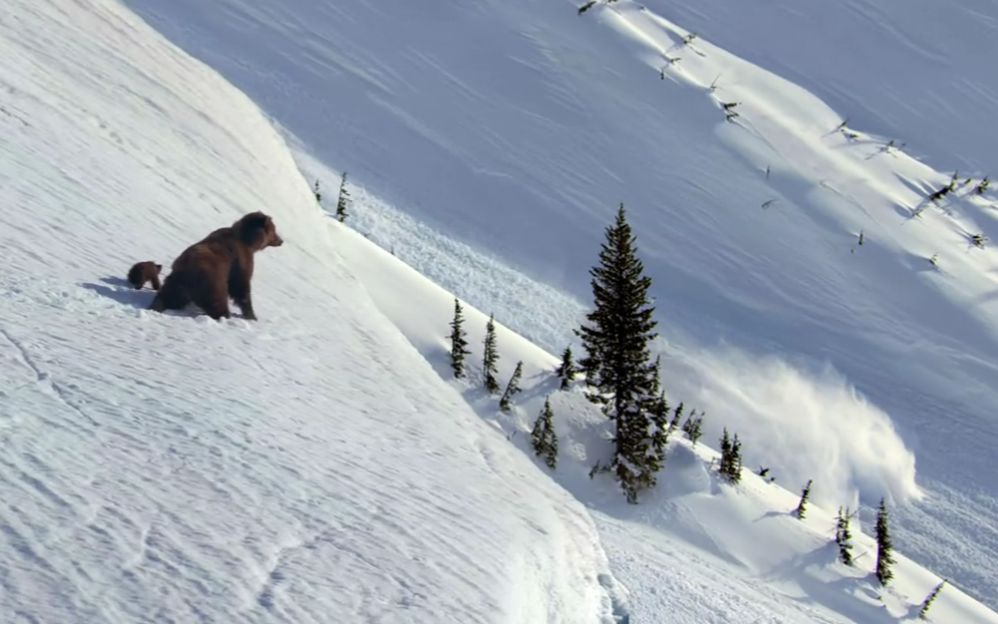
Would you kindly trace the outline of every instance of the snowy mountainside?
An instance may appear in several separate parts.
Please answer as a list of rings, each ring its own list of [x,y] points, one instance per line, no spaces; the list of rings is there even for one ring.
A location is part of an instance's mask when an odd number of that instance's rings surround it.
[[[915,621],[923,599],[942,579],[900,554],[894,583],[884,592],[872,577],[877,545],[854,525],[856,567],[838,564],[834,541],[835,514],[813,504],[805,522],[790,516],[800,496],[745,470],[744,482],[734,487],[721,483],[716,474],[717,453],[710,449],[711,439],[694,447],[676,433],[659,484],[636,506],[626,504],[610,477],[590,478],[590,470],[596,461],[608,462],[610,432],[605,417],[585,399],[580,385],[563,392],[554,373],[559,360],[498,322],[499,378],[505,383],[518,363],[523,363],[522,392],[514,396],[510,414],[499,411],[496,398],[480,388],[482,347],[488,315],[466,305],[464,315],[470,350],[467,381],[452,381],[484,420],[502,430],[510,441],[532,457],[528,434],[546,399],[553,405],[559,442],[559,464],[551,475],[586,505],[606,546],[613,573],[630,589],[629,612],[635,621],[718,622],[751,621],[808,622],[888,622]],[[452,378],[444,329],[453,311],[453,295],[433,283],[386,250],[382,250],[357,231],[329,221],[334,244],[349,266],[354,267],[376,304],[444,378]],[[951,584],[932,607],[932,622],[998,622],[998,615]]]
[[[998,603],[998,487],[990,476],[992,451],[998,440],[998,334],[995,319],[994,249],[974,246],[972,235],[996,239],[995,192],[972,192],[992,166],[994,86],[984,80],[998,18],[993,4],[978,0],[952,8],[935,0],[851,0],[833,5],[777,0],[762,5],[691,1],[599,4],[579,17],[576,3],[494,0],[417,5],[401,0],[361,0],[348,6],[299,0],[276,4],[259,0],[193,1],[126,0],[152,25],[238,85],[322,162],[341,170],[416,221],[558,290],[537,325],[522,314],[514,328],[528,336],[555,336],[554,319],[571,316],[569,300],[587,296],[586,268],[618,201],[627,204],[651,276],[670,353],[689,353],[699,374],[736,372],[743,383],[780,377],[829,388],[851,406],[853,385],[863,397],[858,419],[839,420],[821,392],[781,399],[773,391],[764,409],[726,414],[768,454],[808,448],[819,457],[864,456],[874,460],[853,466],[844,478],[868,505],[888,493],[902,502],[899,541],[915,557],[993,605]],[[885,457],[892,473],[903,474],[913,452],[921,491],[862,477],[881,453],[868,443],[893,426],[904,445]],[[456,278],[443,284],[484,309],[514,308],[522,301],[521,280],[485,292]],[[925,198],[947,185],[954,168],[961,171],[958,189],[935,206]],[[737,385],[703,381],[704,402],[725,403],[714,388]],[[567,322],[558,343],[541,343],[554,352],[571,339]],[[735,123],[725,123],[723,103],[735,103]],[[756,374],[740,370],[759,359],[768,363]],[[851,139],[835,129],[848,116]]]
[[[613,622],[626,613],[626,595],[612,577],[591,518],[580,505],[474,413],[377,308],[329,242],[323,217],[280,137],[249,99],[172,45],[118,3],[104,0],[45,3],[15,0],[0,7],[0,190],[4,205],[0,235],[5,267],[0,279],[0,609],[4,621],[49,622],[326,622],[330,620],[384,622]],[[146,310],[153,293],[129,289],[122,277],[134,260],[153,259],[166,264],[192,241],[254,209],[271,213],[286,244],[257,256],[254,292],[259,323],[236,318],[218,323],[194,314],[158,314]]]

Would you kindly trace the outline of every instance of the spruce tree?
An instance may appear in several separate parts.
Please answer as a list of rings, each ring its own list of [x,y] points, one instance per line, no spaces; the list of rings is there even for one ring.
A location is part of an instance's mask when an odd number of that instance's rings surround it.
[[[494,318],[491,314],[486,327],[486,334],[484,342],[483,364],[484,386],[487,391],[491,394],[498,392],[500,388],[496,376],[498,371],[497,364],[499,358],[497,350]]]
[[[651,446],[648,460],[649,470],[652,475],[662,469],[665,461],[666,449],[671,431],[669,423],[669,406],[660,382],[660,358],[655,361],[652,388],[653,397],[646,408],[650,417],[650,429],[649,433]]]
[[[542,410],[535,422],[531,434],[531,443],[536,455],[543,457],[549,468],[554,469],[556,465],[558,449],[558,440],[553,427],[553,413],[550,406],[549,399],[546,399]]]
[[[940,592],[947,581],[945,579],[939,583],[925,599],[922,604],[919,613],[919,619],[927,619],[929,610]]]
[[[878,511],[875,530],[876,534],[877,548],[876,576],[881,585],[886,586],[893,578],[893,574],[892,567],[895,562],[892,553],[893,548],[888,525],[889,518],[885,501],[882,497]]]
[[[680,404],[676,407],[673,418],[670,423],[670,430],[673,431],[680,427],[682,421],[682,417],[684,409],[684,403],[680,401]]]
[[[721,448],[721,456],[719,468],[720,475],[730,483],[735,484],[739,483],[741,478],[742,465],[741,456],[741,443],[736,433],[733,439],[729,437],[728,430],[724,428],[722,437],[720,442]]]
[[[742,470],[741,443],[737,432],[733,438],[731,445],[731,450],[728,468],[728,479],[730,483],[735,484],[740,483]]]
[[[313,193],[317,202],[321,204],[322,199],[322,195],[320,191],[320,181],[316,178],[313,189]]]
[[[336,210],[336,217],[340,222],[344,222],[347,217],[347,208],[349,207],[350,199],[350,193],[346,187],[347,179],[347,174],[345,171],[342,175]]]
[[[835,540],[839,550],[838,554],[838,558],[844,565],[853,566],[853,559],[851,551],[853,546],[851,540],[850,522],[851,516],[849,509],[840,507],[838,511],[836,526],[836,535]]]
[[[500,409],[504,412],[508,412],[510,408],[510,401],[514,395],[520,392],[521,390],[518,384],[522,375],[522,361],[518,361],[514,371],[504,391],[499,403]]]
[[[695,447],[702,434],[703,414],[697,416],[696,410],[692,410],[689,415],[682,428]]]
[[[798,505],[794,512],[797,518],[801,520],[805,519],[808,501],[813,481],[814,480],[809,480],[804,487],[802,491],[800,500]]]
[[[450,324],[451,330],[450,338],[451,342],[450,359],[450,364],[456,378],[464,378],[464,364],[465,356],[470,353],[466,348],[468,344],[465,337],[465,333],[463,329],[463,310],[457,298],[454,299],[454,317]]]
[[[727,430],[725,427],[720,442],[720,448],[721,456],[718,470],[721,475],[726,477],[728,472],[728,464],[730,460],[731,448],[731,441]]]
[[[587,315],[587,322],[577,330],[587,354],[580,364],[587,373],[590,400],[602,406],[605,414],[615,425],[613,458],[611,467],[629,502],[637,502],[638,491],[655,484],[649,460],[649,446],[650,417],[647,411],[648,399],[652,397],[654,368],[650,360],[649,342],[655,337],[654,309],[647,294],[652,280],[644,274],[644,268],[636,252],[635,239],[621,204],[614,223],[606,229],[606,239],[601,248],[598,265],[590,270],[595,309]]]
[[[562,356],[562,361],[556,373],[561,380],[561,389],[567,389],[575,379],[577,372],[573,358],[572,352],[570,347],[566,347]]]

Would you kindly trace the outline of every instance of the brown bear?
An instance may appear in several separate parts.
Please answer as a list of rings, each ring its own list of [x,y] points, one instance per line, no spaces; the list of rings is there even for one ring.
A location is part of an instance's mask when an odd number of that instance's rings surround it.
[[[192,301],[213,319],[229,318],[229,297],[233,299],[248,320],[256,320],[251,301],[250,286],[254,265],[254,254],[270,246],[279,247],[283,242],[271,218],[262,212],[255,212],[243,216],[230,227],[215,230],[202,240],[190,246],[174,261],[171,274],[167,277],[150,308],[161,312],[167,309],[182,309]]]
[[[158,291],[161,287],[159,275],[163,266],[150,261],[138,262],[130,268],[127,277],[130,284],[136,289],[142,289],[146,282],[150,282],[153,289]]]

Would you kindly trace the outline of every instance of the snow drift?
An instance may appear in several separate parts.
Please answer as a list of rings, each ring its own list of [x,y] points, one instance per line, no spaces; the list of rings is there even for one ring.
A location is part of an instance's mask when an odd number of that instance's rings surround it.
[[[588,297],[586,272],[616,204],[626,203],[650,274],[666,336],[688,335],[692,346],[727,344],[756,358],[778,357],[801,369],[821,371],[827,362],[884,414],[916,457],[920,487],[946,497],[948,505],[931,505],[932,496],[901,510],[898,543],[918,545],[916,556],[993,604],[998,600],[998,519],[991,458],[998,436],[993,406],[998,404],[998,350],[993,245],[973,246],[972,234],[998,241],[994,191],[976,196],[972,186],[993,170],[995,87],[985,81],[998,15],[985,0],[950,7],[935,0],[853,0],[835,4],[775,0],[764,5],[681,0],[601,3],[579,17],[575,1],[485,0],[476,3],[438,2],[430,8],[402,0],[362,0],[344,6],[305,0],[227,0],[223,2],[128,0],[153,26],[224,74],[306,145],[309,151],[419,222],[579,300]],[[475,278],[456,284],[455,294],[495,312],[520,302],[522,282]],[[545,339],[569,312],[548,306],[535,325],[527,315],[505,315],[510,325],[531,338]],[[937,206],[926,200],[960,169],[960,187]],[[726,123],[722,104],[733,104],[740,117]],[[847,116],[852,136],[835,131]]]
[[[16,620],[69,622],[192,621],[341,621],[612,622],[624,607],[591,521],[583,508],[477,417],[381,314],[329,243],[323,217],[281,139],[250,101],[209,70],[173,47],[116,2],[43,3],[15,0],[0,7],[0,93],[0,187],[5,205],[0,236],[5,258],[0,291],[0,612]],[[150,258],[166,263],[192,241],[254,209],[272,214],[286,245],[259,254],[254,284],[259,323],[147,312],[151,291],[133,291],[122,278],[133,261]]]

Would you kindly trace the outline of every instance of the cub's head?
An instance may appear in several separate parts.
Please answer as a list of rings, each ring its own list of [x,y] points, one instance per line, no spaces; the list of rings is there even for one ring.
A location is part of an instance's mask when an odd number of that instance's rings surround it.
[[[233,225],[233,229],[238,233],[239,239],[255,252],[271,246],[277,247],[283,244],[283,240],[278,234],[272,218],[261,212],[255,212],[246,215]]]

